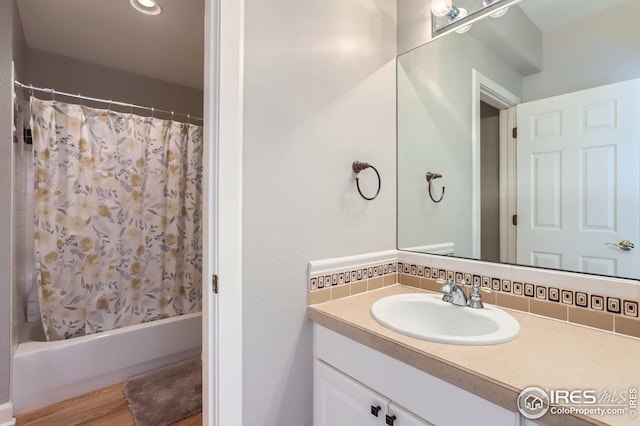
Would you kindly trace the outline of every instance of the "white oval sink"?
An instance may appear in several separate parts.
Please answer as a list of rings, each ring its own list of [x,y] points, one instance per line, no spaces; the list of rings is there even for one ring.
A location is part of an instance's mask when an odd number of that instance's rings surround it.
[[[371,314],[376,321],[393,330],[409,336],[436,342],[464,345],[485,345],[502,343],[515,339],[519,334],[520,327],[518,322],[506,312],[498,308],[485,304],[484,308],[480,309],[458,306],[442,301],[439,295],[415,293],[388,296],[377,301],[371,306]]]

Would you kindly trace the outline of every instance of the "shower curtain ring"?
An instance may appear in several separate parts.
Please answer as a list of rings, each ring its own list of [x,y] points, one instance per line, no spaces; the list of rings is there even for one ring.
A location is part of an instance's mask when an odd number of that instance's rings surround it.
[[[366,162],[354,161],[352,165],[352,169],[356,176],[355,177],[357,189],[362,198],[369,201],[374,200],[379,195],[381,188],[381,178],[379,173],[375,167]],[[376,174],[378,181],[378,187],[376,193],[372,197],[368,197],[363,194],[360,188],[359,183],[359,173],[363,170],[369,168],[373,169]]]
[[[442,178],[442,175],[438,173],[427,172],[426,177],[426,179],[428,183],[428,187],[429,195],[433,202],[437,203],[441,202],[444,196],[445,191],[445,187],[443,185],[442,189],[442,192],[440,198],[436,200],[433,196],[432,193],[432,181],[439,178]]]

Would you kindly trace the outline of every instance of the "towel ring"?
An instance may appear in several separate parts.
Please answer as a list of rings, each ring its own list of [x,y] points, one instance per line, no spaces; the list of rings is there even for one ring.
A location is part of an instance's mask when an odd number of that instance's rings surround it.
[[[428,187],[429,195],[433,202],[437,203],[441,202],[444,196],[445,191],[445,187],[443,185],[442,189],[442,192],[440,198],[436,200],[433,196],[432,193],[432,181],[439,178],[442,178],[442,175],[438,173],[427,172],[426,177],[426,179],[428,183]]]
[[[360,195],[366,200],[370,201],[375,199],[379,194],[381,187],[381,178],[379,173],[375,167],[366,162],[354,161],[352,165],[353,172],[357,175],[355,177],[357,189]],[[378,188],[374,196],[370,197],[365,196],[362,192],[359,186],[359,178],[358,174],[363,170],[369,168],[373,169],[377,176],[378,182]]]

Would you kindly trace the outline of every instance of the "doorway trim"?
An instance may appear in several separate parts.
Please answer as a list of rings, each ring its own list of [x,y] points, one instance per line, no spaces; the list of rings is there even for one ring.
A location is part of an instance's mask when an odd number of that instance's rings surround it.
[[[244,17],[243,3],[235,0],[205,0],[204,120],[204,164],[203,282],[203,425],[213,426],[242,423],[242,165],[243,39]],[[213,274],[218,276],[218,293],[214,293],[212,286]]]
[[[501,111],[508,108],[513,107],[521,102],[519,97],[484,75],[474,68],[472,68],[472,166],[472,198],[471,202],[472,212],[472,258],[480,260],[481,252],[481,223],[480,219],[481,209],[481,163],[480,152],[481,134],[480,121],[481,101],[486,103]],[[500,146],[501,168],[500,188],[501,196],[501,214],[502,212],[502,194],[507,189],[503,187],[503,167],[502,163],[503,153],[503,147],[506,147],[506,142],[503,138],[503,127],[501,119],[501,130]]]

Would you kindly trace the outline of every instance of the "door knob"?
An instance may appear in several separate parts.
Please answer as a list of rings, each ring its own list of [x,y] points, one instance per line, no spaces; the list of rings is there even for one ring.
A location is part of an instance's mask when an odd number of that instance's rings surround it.
[[[628,240],[623,240],[618,243],[614,243],[608,242],[604,244],[607,245],[611,245],[617,247],[622,250],[625,251],[630,251],[634,248],[634,244]]]

